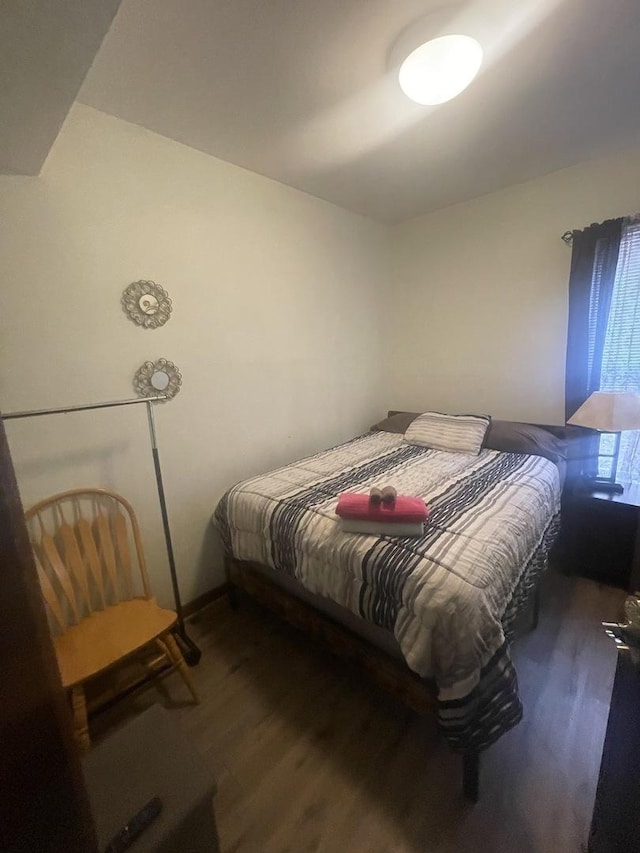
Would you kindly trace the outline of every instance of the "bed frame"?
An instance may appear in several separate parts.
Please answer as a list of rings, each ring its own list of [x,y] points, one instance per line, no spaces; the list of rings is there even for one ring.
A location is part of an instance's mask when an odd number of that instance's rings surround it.
[[[251,562],[237,560],[232,555],[225,555],[225,563],[230,605],[235,610],[238,606],[237,590],[241,589],[294,627],[307,633],[321,641],[333,654],[361,668],[374,683],[420,714],[437,713],[437,688],[434,680],[421,678],[402,661],[377,648],[328,616],[302,601],[265,577],[265,573],[273,570]],[[462,753],[462,786],[464,797],[474,803],[479,799],[480,753]],[[537,424],[571,443],[576,439],[583,440],[584,432],[573,428]],[[538,623],[540,587],[537,583],[531,601],[530,630],[536,629]],[[565,490],[573,478],[570,465]],[[396,414],[395,409],[387,414]]]

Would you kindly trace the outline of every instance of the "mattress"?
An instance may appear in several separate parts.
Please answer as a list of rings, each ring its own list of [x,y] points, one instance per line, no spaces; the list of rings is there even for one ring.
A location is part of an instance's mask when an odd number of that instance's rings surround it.
[[[453,747],[464,750],[484,748],[521,717],[517,683],[509,655],[507,626],[517,605],[546,564],[546,556],[559,513],[560,481],[557,466],[542,457],[482,450],[478,456],[438,451],[406,444],[402,435],[376,432],[233,486],[222,498],[214,515],[227,551],[237,559],[259,563],[303,586],[310,593],[342,607],[371,625],[391,633],[408,666],[423,677],[436,678],[441,723]],[[424,537],[410,538],[349,534],[341,531],[335,511],[338,494],[392,484],[401,494],[422,496],[431,510]]]

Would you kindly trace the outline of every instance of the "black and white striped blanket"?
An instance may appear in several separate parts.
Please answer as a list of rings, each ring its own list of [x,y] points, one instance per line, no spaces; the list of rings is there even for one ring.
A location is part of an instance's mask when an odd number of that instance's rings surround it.
[[[483,450],[478,456],[438,451],[407,444],[401,435],[376,432],[234,486],[222,497],[214,516],[228,552],[238,559],[257,562],[293,576],[311,592],[325,597],[394,634],[409,667],[424,677],[437,679],[440,723],[451,746],[460,751],[484,749],[520,720],[522,711],[508,645],[514,615],[546,564],[546,556],[559,512],[560,490],[558,471],[553,463],[540,457]],[[407,538],[351,534],[341,531],[334,510],[340,492],[363,491],[390,483],[400,494],[422,496],[431,510],[423,538]]]

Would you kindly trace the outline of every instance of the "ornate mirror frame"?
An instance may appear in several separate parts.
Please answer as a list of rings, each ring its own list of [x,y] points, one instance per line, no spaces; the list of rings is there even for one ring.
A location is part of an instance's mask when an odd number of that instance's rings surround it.
[[[174,363],[164,358],[160,358],[155,361],[146,361],[139,367],[134,376],[133,385],[138,396],[145,397],[163,395],[168,399],[172,399],[180,390],[182,379],[181,373]]]
[[[121,300],[123,309],[129,318],[138,325],[147,328],[155,329],[165,324],[171,315],[172,309],[172,302],[164,288],[152,281],[140,280],[130,284],[124,291]]]

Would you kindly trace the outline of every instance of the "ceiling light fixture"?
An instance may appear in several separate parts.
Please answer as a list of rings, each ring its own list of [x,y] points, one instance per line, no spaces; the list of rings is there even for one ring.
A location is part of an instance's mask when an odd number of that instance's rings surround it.
[[[470,36],[460,35],[446,35],[428,41],[417,48],[405,59],[400,68],[399,75],[400,86],[407,97],[419,104],[429,106],[445,103],[458,95],[469,86],[479,71],[483,57],[483,51],[479,42]]]

